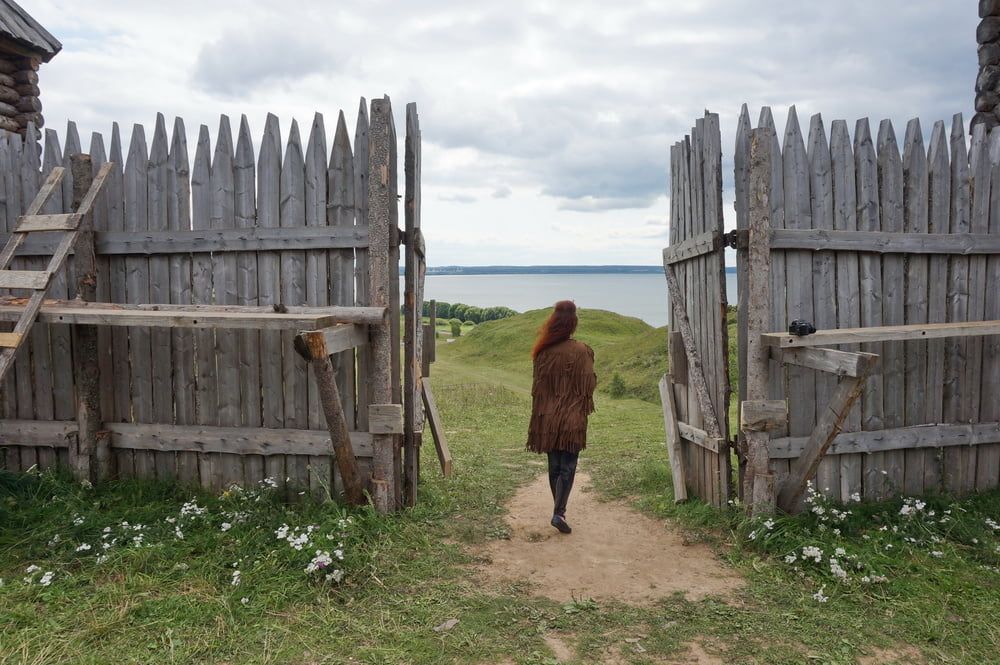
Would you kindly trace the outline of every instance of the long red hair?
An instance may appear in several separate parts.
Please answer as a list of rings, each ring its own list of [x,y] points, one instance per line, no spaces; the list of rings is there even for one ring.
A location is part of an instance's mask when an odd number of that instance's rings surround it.
[[[531,353],[533,359],[544,350],[570,338],[577,328],[578,322],[575,303],[568,300],[556,302],[552,313],[539,330],[538,336]]]

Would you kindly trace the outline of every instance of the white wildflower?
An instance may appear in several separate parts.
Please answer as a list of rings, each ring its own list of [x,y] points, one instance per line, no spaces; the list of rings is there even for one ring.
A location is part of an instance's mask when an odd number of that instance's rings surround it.
[[[232,524],[228,522],[223,522],[220,527],[221,532],[226,532],[232,528]]]
[[[775,522],[771,519],[767,519],[763,524],[764,528],[768,529],[766,530],[771,530],[775,526]]]
[[[33,565],[29,565],[26,569],[26,572],[30,574],[38,571],[40,568],[39,566],[32,564]]]
[[[60,534],[55,534],[53,538],[49,540],[48,545],[49,548],[56,546],[60,541],[61,543],[61,538]]]
[[[175,524],[177,520],[176,519],[175,517],[166,517],[164,521],[170,524]]]
[[[175,527],[174,534],[175,532],[175,537],[180,540],[184,540],[184,534],[180,528],[181,527]]]
[[[866,584],[870,584],[872,580],[871,579],[870,577],[866,575],[861,578],[862,583]]]
[[[939,551],[932,551],[931,550],[930,555],[935,558],[939,558],[943,557],[943,552]]]
[[[802,549],[802,555],[803,559],[812,558],[817,564],[822,560],[823,554],[822,550],[820,548],[813,546],[804,546]]]
[[[91,545],[86,543],[83,543],[77,547],[75,551],[77,552],[88,551],[92,549]]]
[[[793,553],[794,554],[789,554],[784,557],[784,559],[785,563],[790,564],[795,563],[797,560],[797,556]]]
[[[97,556],[96,561],[97,564],[102,564],[107,561],[108,557],[107,555],[102,554]]]
[[[316,554],[305,568],[305,572],[308,574],[324,569],[332,563],[332,559],[329,552],[318,550],[316,550]]]
[[[855,492],[851,494],[849,498],[851,502],[853,502],[857,503],[861,502],[861,496],[859,492]]]
[[[240,601],[241,604],[243,605],[247,605],[249,602],[249,598],[247,597],[242,597]]]
[[[339,569],[335,569],[330,573],[325,576],[325,581],[332,581],[338,583],[342,580],[344,575],[343,571]]]
[[[50,571],[46,571],[43,575],[39,580],[38,583],[43,586],[49,586],[54,578],[54,572]]]
[[[825,603],[828,601],[828,597],[823,594],[823,592],[825,589],[825,584],[821,589],[811,596],[813,599],[820,603]]]
[[[846,556],[846,552],[844,548],[841,547],[837,547],[834,552],[835,556]]]
[[[232,576],[231,582],[231,586],[239,586],[241,582],[241,572],[238,570],[234,570]]]
[[[85,517],[78,514],[75,514],[73,520],[73,525],[78,526],[82,525],[85,521]]]

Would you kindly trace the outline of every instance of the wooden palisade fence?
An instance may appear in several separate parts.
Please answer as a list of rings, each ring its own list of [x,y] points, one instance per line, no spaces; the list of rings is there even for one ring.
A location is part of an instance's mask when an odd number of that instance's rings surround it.
[[[93,458],[88,478],[123,477],[175,478],[215,489],[272,479],[292,497],[305,490],[320,496],[343,491],[353,500],[351,474],[356,474],[382,511],[415,502],[422,417],[419,376],[422,336],[412,332],[422,308],[424,244],[420,229],[420,134],[415,105],[406,108],[405,232],[398,229],[396,135],[389,99],[360,104],[353,144],[342,111],[329,147],[323,116],[317,113],[304,143],[294,120],[283,144],[277,117],[269,115],[257,147],[244,116],[234,138],[228,117],[222,116],[213,148],[208,127],[202,125],[191,161],[184,123],[178,117],[169,135],[163,115],[158,115],[149,145],[142,125],[134,126],[126,155],[117,123],[108,142],[95,132],[88,150],[92,170],[111,161],[111,173],[92,215],[96,295],[84,302],[76,273],[80,248],[54,280],[30,339],[3,382],[0,459],[7,470],[20,471],[71,463],[75,453]],[[57,133],[46,129],[43,148],[14,134],[0,138],[0,222],[10,232],[48,173],[84,152],[72,122],[61,147]],[[85,396],[77,377],[85,360],[73,332],[96,325],[100,422],[92,441],[82,440],[76,404]],[[400,359],[399,244],[406,243],[406,350]],[[45,240],[23,244],[14,267],[36,268],[53,249]],[[44,212],[71,211],[74,181],[68,176]],[[0,320],[13,322],[24,305],[14,292],[0,303]]]
[[[673,238],[665,254],[675,267],[698,257],[721,255],[725,243],[738,247],[741,430],[738,445],[743,495],[761,513],[776,502],[785,510],[798,510],[807,481],[837,500],[882,499],[894,494],[965,493],[996,488],[1000,480],[1000,330],[1000,133],[976,126],[969,142],[961,116],[955,116],[950,132],[937,122],[926,146],[918,120],[909,122],[900,148],[892,123],[884,120],[873,134],[867,118],[857,122],[852,139],[846,122],[834,121],[828,138],[821,116],[813,116],[807,133],[802,132],[793,106],[780,139],[768,108],[763,108],[756,130],[744,106],[738,127],[735,156],[737,231],[724,236],[720,230],[693,242]],[[806,337],[788,334],[789,323],[798,318],[813,323],[819,331]],[[695,315],[692,324],[716,329],[718,319]],[[682,433],[670,445],[686,453],[691,439]],[[673,179],[687,177],[675,164]]]

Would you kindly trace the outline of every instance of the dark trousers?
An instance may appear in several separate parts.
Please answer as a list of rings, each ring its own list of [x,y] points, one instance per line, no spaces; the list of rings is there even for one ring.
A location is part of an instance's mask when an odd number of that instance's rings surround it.
[[[567,503],[574,481],[579,453],[564,451],[548,452],[548,469],[549,481],[554,503],[554,514],[565,517]]]

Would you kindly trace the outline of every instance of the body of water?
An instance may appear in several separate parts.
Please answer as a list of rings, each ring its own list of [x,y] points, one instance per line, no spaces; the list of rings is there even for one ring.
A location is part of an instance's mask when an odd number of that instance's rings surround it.
[[[667,325],[668,315],[667,286],[664,275],[660,274],[528,274],[506,275],[430,275],[425,278],[425,299],[483,307],[506,306],[520,312],[552,306],[554,302],[564,299],[573,300],[581,308],[600,309],[638,318],[656,327]],[[727,295],[729,303],[736,304],[736,274],[727,273]]]

